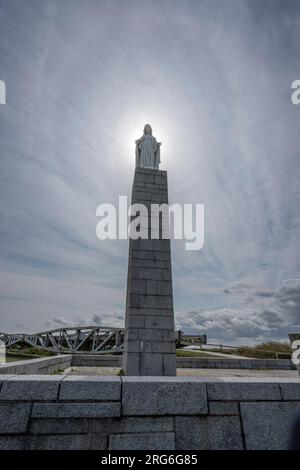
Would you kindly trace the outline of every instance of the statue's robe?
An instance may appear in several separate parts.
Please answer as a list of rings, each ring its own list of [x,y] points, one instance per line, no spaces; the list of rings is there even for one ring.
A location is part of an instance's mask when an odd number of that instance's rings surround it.
[[[154,168],[158,169],[160,161],[160,151],[159,146],[155,138],[151,135],[146,134],[137,142],[136,153],[136,166],[146,168]]]

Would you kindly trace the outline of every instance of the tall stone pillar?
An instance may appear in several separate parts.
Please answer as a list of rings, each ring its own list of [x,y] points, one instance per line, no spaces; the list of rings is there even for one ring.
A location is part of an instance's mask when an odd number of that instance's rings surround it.
[[[127,291],[125,329],[125,342],[123,358],[123,368],[126,375],[139,375],[176,376],[176,364],[173,304],[170,239],[162,239],[162,234],[160,229],[159,239],[144,239],[129,240],[129,253]],[[167,172],[153,169],[136,168],[134,178],[132,194],[132,204],[141,203],[145,205],[149,211],[148,224],[149,234],[151,234],[151,227],[150,210],[151,204],[157,204],[168,203]]]

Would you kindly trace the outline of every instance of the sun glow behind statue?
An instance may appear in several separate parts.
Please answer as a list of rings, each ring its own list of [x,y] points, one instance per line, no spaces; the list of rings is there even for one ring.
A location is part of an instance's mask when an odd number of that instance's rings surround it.
[[[172,153],[174,150],[174,139],[171,138],[171,127],[170,122],[167,117],[162,115],[161,111],[149,110],[146,112],[141,112],[138,110],[132,110],[120,119],[120,124],[117,133],[120,139],[120,146],[122,154],[130,166],[135,166],[135,141],[142,137],[145,124],[149,123],[152,128],[153,134],[156,138],[158,142],[162,142],[161,153],[163,156],[160,169],[164,169],[169,168],[172,163]]]

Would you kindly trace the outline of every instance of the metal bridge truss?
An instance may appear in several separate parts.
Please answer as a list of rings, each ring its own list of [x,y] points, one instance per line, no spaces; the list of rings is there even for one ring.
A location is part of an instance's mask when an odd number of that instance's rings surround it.
[[[0,341],[3,341],[7,349],[11,348],[17,345],[26,344],[33,347],[58,353],[75,353],[84,352],[95,353],[118,352],[122,352],[123,348],[123,342],[124,330],[120,328],[93,326],[88,327],[79,327],[61,328],[33,334],[12,334],[0,333]]]
[[[0,342],[2,341],[7,349],[20,345],[26,344],[35,348],[46,350],[58,353],[90,353],[95,354],[99,353],[122,352],[124,344],[124,329],[120,328],[96,326],[88,326],[84,327],[75,327],[61,328],[33,334],[14,334],[0,333]],[[175,331],[176,346],[179,347],[194,344],[207,344],[206,335],[185,335],[181,330]]]

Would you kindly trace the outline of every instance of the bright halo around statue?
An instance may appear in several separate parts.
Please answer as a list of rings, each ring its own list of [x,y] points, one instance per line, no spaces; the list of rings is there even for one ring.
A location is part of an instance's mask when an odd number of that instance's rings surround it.
[[[166,116],[160,117],[158,112],[141,112],[137,109],[136,112],[126,113],[123,119],[120,119],[119,127],[117,131],[117,135],[121,136],[121,145],[122,153],[130,166],[135,166],[135,145],[136,140],[140,139],[143,134],[145,125],[150,124],[157,141],[162,143],[161,150],[164,156],[162,169],[169,167],[171,165],[170,156],[172,152],[171,144],[175,140],[171,138],[171,126]]]

